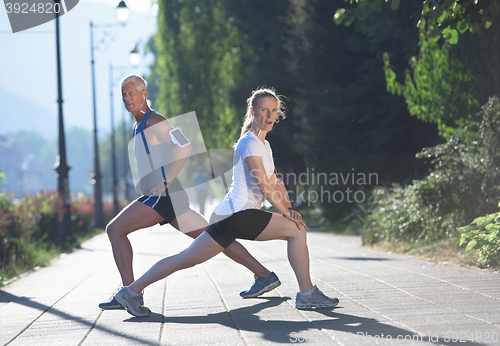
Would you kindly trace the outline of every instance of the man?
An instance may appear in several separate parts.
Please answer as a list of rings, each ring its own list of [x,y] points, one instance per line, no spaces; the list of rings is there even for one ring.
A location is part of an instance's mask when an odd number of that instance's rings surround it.
[[[198,237],[209,225],[202,216],[190,208],[186,193],[176,178],[178,173],[182,170],[192,149],[187,139],[179,132],[181,139],[173,135],[174,129],[164,117],[148,107],[146,82],[141,76],[130,75],[121,82],[122,97],[125,107],[135,118],[134,135],[135,171],[140,179],[136,184],[136,189],[143,195],[128,205],[107,225],[106,229],[112,248],[113,256],[125,287],[135,281],[132,264],[133,253],[128,234],[154,225],[170,223],[173,227],[193,238]],[[238,242],[235,242],[223,252],[232,260],[243,265],[254,273],[255,281],[250,289],[239,294],[245,298],[256,297],[277,287],[281,284],[277,276],[264,267]],[[113,298],[111,301],[99,304],[100,309],[108,310],[124,308]],[[150,310],[145,306],[141,295],[141,304],[144,313],[149,314]],[[160,168],[155,168],[160,161]]]

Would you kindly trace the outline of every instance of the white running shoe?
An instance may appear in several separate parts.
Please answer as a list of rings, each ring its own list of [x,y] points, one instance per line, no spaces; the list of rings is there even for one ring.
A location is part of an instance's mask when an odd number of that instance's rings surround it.
[[[324,295],[324,293],[319,290],[315,284],[311,291],[307,293],[298,292],[296,296],[296,300],[295,305],[297,309],[309,309],[313,307],[320,308],[333,308],[339,304],[339,300],[336,298],[330,298]]]
[[[137,317],[143,317],[148,316],[151,312],[150,310],[142,305],[142,294],[136,294],[132,292],[129,288],[125,286],[120,289],[114,296],[113,298],[131,314]]]

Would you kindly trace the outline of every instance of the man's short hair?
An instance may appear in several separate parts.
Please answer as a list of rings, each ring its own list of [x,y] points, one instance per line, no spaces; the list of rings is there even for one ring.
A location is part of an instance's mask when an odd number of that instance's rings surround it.
[[[141,76],[132,74],[124,78],[121,82],[121,86],[122,88],[124,84],[130,82],[134,82],[136,86],[140,91],[148,89],[147,88],[147,84],[146,82]]]

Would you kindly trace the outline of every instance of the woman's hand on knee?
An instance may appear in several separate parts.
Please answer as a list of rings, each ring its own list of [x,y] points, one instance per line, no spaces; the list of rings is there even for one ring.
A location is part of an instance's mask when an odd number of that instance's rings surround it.
[[[292,209],[289,209],[290,213],[290,216],[294,219],[298,220],[302,220],[302,215],[296,211]]]
[[[299,230],[307,230],[308,228],[304,221],[300,218],[301,219],[295,219],[290,215],[284,215],[285,218],[292,222],[294,222]]]

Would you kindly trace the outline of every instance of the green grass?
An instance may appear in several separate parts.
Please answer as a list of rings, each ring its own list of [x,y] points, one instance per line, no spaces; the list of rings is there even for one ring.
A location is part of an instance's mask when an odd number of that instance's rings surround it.
[[[53,259],[56,258],[63,253],[69,253],[75,249],[80,248],[81,244],[95,236],[104,232],[104,229],[94,229],[83,235],[77,237],[77,242],[72,245],[67,245],[63,248],[48,245],[40,242],[26,241],[24,245],[24,256],[30,260],[22,262],[25,264],[16,263],[13,267],[6,269],[0,269],[0,287],[1,287],[10,282],[18,276],[31,270],[38,267],[47,267]]]

